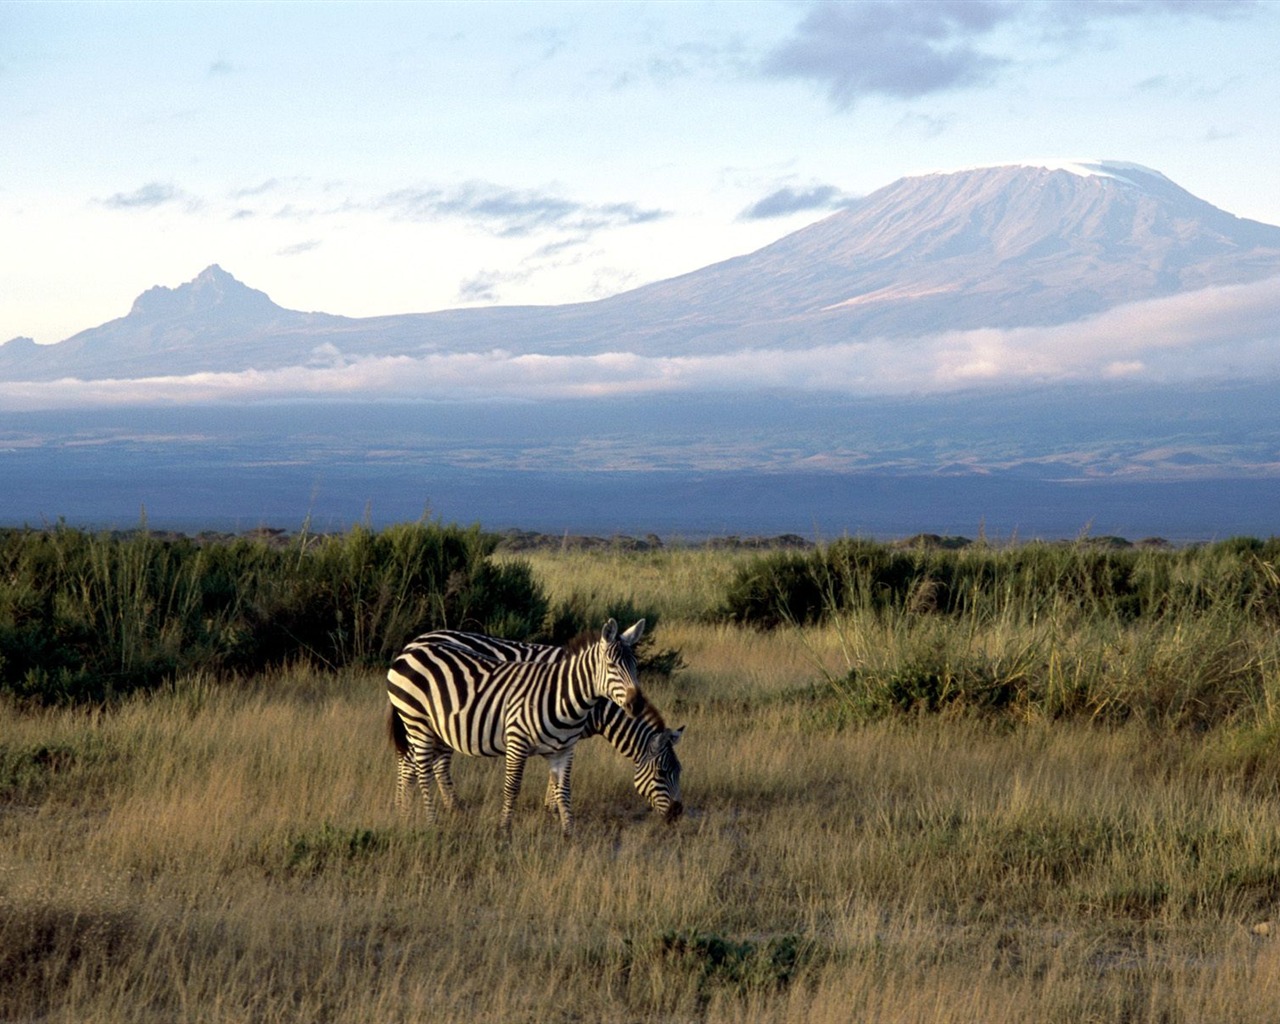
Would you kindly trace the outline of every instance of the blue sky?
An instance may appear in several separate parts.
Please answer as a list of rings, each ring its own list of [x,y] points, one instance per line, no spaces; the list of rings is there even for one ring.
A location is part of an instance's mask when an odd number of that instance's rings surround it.
[[[1280,4],[1236,2],[869,2],[861,3],[72,4],[0,3],[0,340],[23,334],[51,343],[126,313],[134,296],[156,283],[176,286],[215,262],[286,307],[360,316],[496,303],[558,303],[596,298],[750,251],[906,174],[1059,157],[1099,157],[1148,164],[1202,198],[1241,216],[1280,224],[1280,70]]]

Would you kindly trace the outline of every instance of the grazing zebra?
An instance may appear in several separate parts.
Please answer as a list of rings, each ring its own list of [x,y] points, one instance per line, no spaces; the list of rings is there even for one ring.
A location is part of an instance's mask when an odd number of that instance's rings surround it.
[[[668,729],[656,707],[646,699],[638,716],[630,717],[608,699],[596,699],[585,721],[581,738],[600,735],[635,763],[634,786],[654,811],[672,824],[683,812],[680,785],[681,764],[673,748],[681,737],[684,729]],[[478,634],[439,629],[416,638],[412,644],[451,644],[495,660],[548,662],[560,659],[569,649],[562,647],[513,641]],[[569,778],[572,760],[572,752],[558,770],[552,764],[545,799],[546,809],[565,815],[570,813]],[[405,805],[403,793],[417,774],[411,759],[402,751],[398,758],[397,805]],[[438,756],[434,766],[441,790],[454,799],[450,770],[451,750]],[[419,780],[424,787],[430,781],[424,777]]]
[[[662,716],[651,703],[646,702],[639,715],[630,718],[609,701],[597,700],[591,709],[582,738],[594,735],[604,736],[619,752],[635,761],[634,785],[636,790],[668,824],[674,823],[683,813],[680,785],[681,764],[673,748],[682,736],[683,728],[667,729]],[[552,764],[545,801],[548,810],[561,809],[562,818],[569,806],[569,776],[571,756],[558,775]]]
[[[391,731],[401,755],[398,792],[402,813],[407,779],[415,775],[425,784],[428,772],[435,776],[447,808],[456,803],[449,776],[451,750],[474,756],[505,756],[504,798],[500,822],[501,833],[510,834],[511,819],[527,759],[535,753],[547,757],[555,769],[571,760],[573,744],[580,738],[592,704],[598,696],[607,698],[634,716],[642,703],[633,648],[643,633],[644,619],[620,635],[612,618],[604,626],[598,641],[588,642],[552,662],[499,661],[454,644],[410,642],[388,671],[388,694],[392,708]],[[422,784],[421,790],[428,821],[436,819],[431,786]],[[565,836],[572,834],[572,816],[562,804],[561,823]]]

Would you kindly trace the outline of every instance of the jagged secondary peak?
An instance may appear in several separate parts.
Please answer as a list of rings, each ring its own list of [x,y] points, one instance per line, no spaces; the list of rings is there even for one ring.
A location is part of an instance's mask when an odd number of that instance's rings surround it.
[[[165,319],[212,312],[241,319],[258,319],[277,315],[282,310],[263,292],[246,286],[218,265],[213,263],[192,280],[175,288],[158,285],[141,294],[134,302],[130,316],[148,319]]]

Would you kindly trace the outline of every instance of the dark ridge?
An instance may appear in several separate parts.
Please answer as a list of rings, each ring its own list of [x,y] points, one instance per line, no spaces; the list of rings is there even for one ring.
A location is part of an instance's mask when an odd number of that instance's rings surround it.
[[[620,533],[606,537],[587,535],[558,535],[526,530],[511,529],[500,532],[498,551],[514,553],[529,551],[606,551],[639,552],[662,550],[667,547],[742,550],[804,549],[813,547],[813,542],[795,534],[784,534],[773,536],[743,536],[733,535],[710,537],[697,541],[665,541],[657,534],[649,533],[643,539]]]

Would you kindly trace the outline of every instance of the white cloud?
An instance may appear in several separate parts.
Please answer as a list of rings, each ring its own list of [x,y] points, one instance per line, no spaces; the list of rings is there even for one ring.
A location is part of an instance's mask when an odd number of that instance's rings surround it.
[[[304,254],[317,248],[323,243],[317,239],[310,239],[308,240],[284,246],[277,250],[277,255],[284,256],[295,256]]]
[[[153,181],[145,184],[130,193],[117,192],[98,202],[109,209],[125,211],[154,209],[169,204],[182,203],[191,211],[199,207],[199,200],[170,183]]]
[[[437,187],[402,189],[388,194],[379,202],[382,207],[408,219],[430,221],[451,217],[474,223],[501,237],[523,237],[547,230],[567,230],[574,233],[645,223],[669,216],[668,212],[626,201],[592,204],[538,189],[512,189],[481,181],[471,181],[450,190]]]

